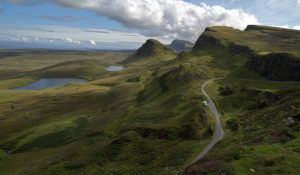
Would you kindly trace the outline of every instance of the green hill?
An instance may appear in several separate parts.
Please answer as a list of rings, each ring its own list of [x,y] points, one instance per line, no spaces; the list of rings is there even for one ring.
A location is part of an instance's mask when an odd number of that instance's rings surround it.
[[[164,45],[158,41],[153,39],[150,39],[146,41],[146,43],[141,46],[136,52],[136,53],[130,56],[125,60],[121,63],[128,64],[132,63],[139,64],[154,64],[158,63],[162,61],[166,61],[174,59],[176,56],[176,55],[169,47]]]
[[[7,77],[0,80],[0,90],[1,94],[0,107],[1,111],[0,134],[0,173],[11,174],[72,174],[76,173],[91,174],[153,174],[176,173],[183,169],[201,150],[212,136],[213,124],[208,111],[202,104],[204,97],[200,92],[200,82],[209,77],[219,76],[223,70],[216,69],[206,72],[206,65],[213,64],[207,59],[200,60],[183,61],[174,60],[175,54],[166,47],[157,42],[149,40],[136,54],[141,59],[126,65],[126,69],[119,72],[110,72],[104,71],[105,67],[116,62],[106,60],[101,63],[98,57],[85,60],[68,61],[28,71],[19,72],[17,77]],[[72,83],[61,87],[36,91],[12,91],[8,88],[19,86],[21,80],[33,79],[47,77],[61,77],[65,75],[72,77],[82,77],[91,81],[84,83]],[[147,59],[154,62],[155,66],[149,65],[137,66],[133,63],[145,63]],[[16,61],[8,59],[0,60],[1,64],[12,64]],[[41,57],[30,64],[53,59]],[[170,53],[173,61],[166,61]],[[22,63],[17,70],[22,70],[22,66],[27,66]],[[14,109],[10,109],[10,105],[14,105]],[[148,50],[149,42],[151,46]]]
[[[243,31],[242,31],[228,27],[219,26],[207,28],[203,34],[199,38],[195,45],[194,49],[200,48],[208,44],[225,48],[231,49],[231,51],[237,51],[239,50],[234,48],[235,45],[240,46],[244,46],[258,53],[263,52],[299,52],[300,36],[300,31],[296,30],[286,29],[273,27],[263,26],[258,26],[250,25]]]
[[[205,31],[199,38],[196,43],[193,50],[193,55],[211,55],[215,63],[216,63],[221,67],[228,70],[237,70],[232,76],[244,76],[251,73],[246,71],[251,71],[259,74],[269,79],[276,80],[299,80],[300,61],[300,53],[299,49],[300,41],[300,31],[266,26],[249,26],[243,31],[242,31],[228,27],[219,26],[215,27],[208,27]]]

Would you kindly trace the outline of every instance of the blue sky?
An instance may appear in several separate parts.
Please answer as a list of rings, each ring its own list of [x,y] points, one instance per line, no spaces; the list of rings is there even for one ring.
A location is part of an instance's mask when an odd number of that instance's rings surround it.
[[[243,0],[145,0],[73,0],[0,0],[0,47],[4,48],[25,47],[63,48],[90,49],[133,49],[138,47],[148,38],[153,38],[158,39],[164,43],[170,42],[174,39],[184,39],[194,42],[207,26],[222,25],[228,26],[242,30],[249,24],[257,24],[279,26],[289,28],[300,29],[300,0],[255,0],[251,1]]]

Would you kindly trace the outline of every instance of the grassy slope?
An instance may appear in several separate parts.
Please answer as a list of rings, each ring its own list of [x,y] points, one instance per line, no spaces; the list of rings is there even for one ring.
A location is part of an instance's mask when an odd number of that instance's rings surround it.
[[[253,168],[257,174],[297,174],[299,161],[299,108],[300,87],[299,83],[290,83],[270,82],[231,79],[227,80],[222,80],[209,84],[206,90],[216,103],[218,109],[222,116],[222,121],[227,133],[225,137],[205,158],[186,170],[186,174],[254,174],[248,170]],[[256,79],[265,79],[257,73],[245,69],[245,65],[253,53],[261,55],[280,52],[287,52],[295,55],[299,54],[299,31],[288,30],[262,26],[251,26],[245,31],[241,31],[226,27],[211,27],[206,30],[197,42],[192,54],[198,57],[207,55],[211,57],[213,62],[224,69],[226,74],[222,76],[232,77]],[[296,124],[292,126],[287,125],[287,117],[292,117],[296,120]]]
[[[164,45],[158,41],[153,39],[148,39],[145,44],[140,47],[136,52],[136,53],[130,56],[125,60],[122,63],[126,64],[137,65],[137,66],[146,65],[156,64],[160,62],[168,61],[173,59],[176,58],[176,54],[167,46]]]
[[[225,37],[221,42],[221,48],[213,44],[203,46],[189,54],[182,55],[175,59],[173,54],[164,54],[161,46],[158,52],[143,52],[148,56],[134,57],[134,63],[126,64],[126,69],[119,72],[107,72],[103,70],[106,65],[122,61],[122,59],[109,61],[88,53],[84,54],[78,54],[78,60],[62,60],[53,65],[40,66],[40,64],[28,66],[25,72],[19,72],[24,64],[15,65],[18,60],[4,58],[8,64],[14,65],[12,69],[3,69],[4,76],[0,80],[1,93],[0,110],[0,148],[4,150],[0,154],[0,170],[6,174],[75,174],[166,174],[175,173],[182,169],[201,151],[212,136],[213,124],[210,113],[200,104],[204,98],[200,91],[201,83],[206,79],[232,74],[231,69],[238,70],[239,75],[258,78],[263,78],[252,72],[237,69],[247,61],[249,52],[232,53]],[[298,87],[284,90],[285,85],[278,84],[248,83],[229,82],[234,88],[234,94],[226,97],[217,94],[218,84],[211,84],[209,92],[213,97],[224,116],[223,121],[228,126],[226,138],[199,164],[195,166],[196,174],[200,172],[199,168],[214,174],[218,168],[228,172],[240,172],[249,173],[249,165],[260,172],[279,172],[276,166],[286,169],[283,173],[294,173],[298,160],[298,126],[291,128],[281,123],[289,115],[297,116],[298,106]],[[23,85],[42,76],[58,76],[67,75],[86,78],[91,81],[84,83],[75,83],[57,88],[38,91],[18,92],[8,90],[8,88]],[[268,90],[281,97],[280,101],[283,105],[278,104],[263,92]],[[236,31],[228,38],[233,39],[239,35],[240,31]],[[261,41],[256,47],[271,48]],[[279,150],[283,152],[275,158],[270,155]],[[269,128],[265,126],[270,119],[269,117],[274,117]],[[224,36],[228,35],[228,28],[216,27],[225,31]],[[256,105],[262,100],[261,105],[269,105],[258,109]],[[263,139],[254,137],[266,133]],[[70,55],[74,58],[74,53],[62,54],[57,55]],[[258,52],[268,52],[274,50],[258,50]],[[239,126],[238,131],[230,131],[237,126]],[[275,132],[279,126],[283,131]],[[11,109],[11,104],[15,105],[15,109]],[[54,57],[50,56],[45,61]],[[289,105],[293,106],[291,111]]]
[[[222,71],[215,67],[209,70],[205,65],[214,66],[210,57],[203,57],[200,62],[195,58],[181,58],[168,62],[155,62],[150,65],[128,65],[125,70],[118,72],[109,72],[103,71],[104,67],[115,62],[90,57],[86,60],[82,60],[66,60],[68,62],[36,68],[32,61],[33,66],[27,71],[12,77],[4,78],[0,81],[1,93],[0,112],[0,146],[2,150],[0,156],[0,170],[6,174],[18,174],[22,173],[35,174],[68,174],[72,173],[101,174],[167,174],[179,170],[201,151],[212,135],[213,122],[201,104],[202,98],[199,81],[206,78],[217,76]],[[50,69],[54,76],[68,75],[72,76],[83,75],[90,81],[86,83],[72,83],[58,88],[54,88],[37,91],[12,91],[7,88],[19,86],[40,77],[46,76]],[[90,70],[96,69],[100,72],[88,71],[84,74],[77,72],[83,68]],[[7,64],[15,64],[15,57],[11,57],[11,63],[8,58],[4,58]],[[49,56],[45,61],[53,58]],[[23,60],[27,57],[18,57]]]
[[[207,155],[205,159],[189,169],[189,171],[195,171],[198,167],[209,166],[203,169],[212,173],[212,168],[217,167],[214,172],[221,171],[227,172],[227,174],[251,174],[250,169],[256,170],[256,174],[298,174],[298,165],[300,162],[299,155],[300,133],[299,135],[300,95],[300,83],[289,83],[267,82],[243,80],[220,80],[209,85],[207,90],[215,102],[219,111],[222,115],[222,121],[227,134],[223,140]],[[219,88],[229,86],[234,93],[231,95],[220,95]],[[289,125],[287,121],[287,117],[292,117],[297,122],[293,125]]]
[[[202,35],[212,37],[218,39],[222,45],[226,46],[230,43],[234,43],[238,45],[247,46],[251,49],[255,51],[264,53],[269,52],[299,52],[298,50],[300,43],[300,31],[272,27],[264,26],[248,26],[245,31],[242,31],[228,27],[217,26],[215,27],[211,27]]]
[[[48,62],[53,59],[55,64],[56,56],[40,56],[29,63],[33,66],[25,64],[16,65],[18,61],[16,57],[3,58],[3,64],[14,65],[12,69],[16,69],[23,70],[22,67],[30,67],[30,71],[37,72],[34,74],[30,74],[22,72],[17,79],[0,80],[1,92],[1,123],[0,121],[1,129],[1,148],[5,149],[11,153],[28,152],[24,154],[6,154],[1,151],[1,168],[1,172],[17,174],[23,172],[36,170],[31,168],[30,164],[35,163],[38,170],[47,164],[59,161],[69,155],[69,153],[63,154],[65,147],[69,147],[74,152],[82,143],[74,144],[81,138],[87,127],[87,123],[97,120],[101,125],[96,127],[103,127],[116,117],[115,113],[121,113],[128,108],[130,98],[125,96],[119,104],[111,103],[116,101],[118,90],[114,87],[93,85],[93,82],[87,83],[72,83],[59,88],[55,88],[38,91],[12,91],[7,89],[25,84],[37,78],[36,74],[43,72],[40,66],[46,67]],[[80,69],[85,66],[90,70],[93,66],[90,60],[101,62],[103,60],[107,63],[102,65],[101,71],[97,76],[113,74],[108,72],[103,72],[104,66],[109,63],[113,64],[114,62],[101,56],[92,56],[88,55],[88,61],[76,67],[70,66],[73,70]],[[84,60],[86,56],[80,56],[72,54],[63,60],[56,59],[59,62],[73,60],[79,57]],[[125,85],[124,93],[127,94],[140,86],[132,85]],[[94,73],[89,70],[85,76],[91,75],[87,78],[94,79]],[[44,154],[46,159],[51,159],[51,162],[40,161]],[[124,55],[123,53],[111,53],[112,57]],[[21,60],[31,60],[27,57],[17,57]],[[61,64],[60,62],[57,66],[53,66],[53,73]],[[108,110],[101,112],[107,108],[114,108],[112,112]],[[69,55],[67,52],[59,56],[65,55]],[[20,167],[18,169],[12,168],[16,166]],[[27,77],[21,77],[24,73]],[[116,104],[120,108],[115,108]],[[40,64],[44,61],[45,65]],[[14,109],[10,108],[13,104]],[[65,146],[71,143],[71,146]],[[63,75],[66,74],[59,72]],[[50,150],[44,150],[45,148]],[[77,61],[71,62],[76,63]]]
[[[299,60],[299,58],[300,32],[296,30],[292,30],[261,26],[251,26],[246,29],[246,31],[242,31],[228,27],[216,26],[218,27],[210,27],[201,35],[196,43],[193,52],[192,50],[193,55],[203,56],[204,55],[210,55],[213,59],[214,62],[224,69],[228,70],[228,76],[235,77],[240,77],[251,78],[249,77],[261,78],[258,73],[260,73],[267,77],[272,77],[273,74],[278,76],[274,76],[282,80],[285,76],[281,77],[276,75],[290,70],[282,68],[284,71],[280,72],[280,65],[287,67],[293,63],[288,63],[289,60],[296,65],[294,60]],[[273,64],[269,70],[265,69],[266,70],[261,69],[259,65],[257,65],[258,72],[254,72],[247,69],[246,63],[254,56],[258,59],[263,59],[262,55],[270,55],[267,57],[274,57],[271,53],[288,53],[287,61],[283,61],[279,64],[275,64],[281,59],[274,58]],[[290,76],[294,74],[291,72],[286,74]],[[278,69],[275,72],[271,69]],[[250,70],[255,70],[253,66]],[[269,63],[261,63],[265,65]]]

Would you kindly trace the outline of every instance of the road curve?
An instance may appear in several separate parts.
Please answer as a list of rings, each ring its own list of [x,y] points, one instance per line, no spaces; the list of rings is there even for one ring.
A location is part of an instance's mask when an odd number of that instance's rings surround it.
[[[201,90],[202,92],[206,97],[208,101],[208,107],[213,114],[215,118],[215,131],[213,137],[213,138],[211,141],[205,148],[189,165],[196,163],[197,161],[201,159],[213,148],[216,143],[222,139],[225,135],[225,133],[221,123],[220,116],[214,103],[210,97],[205,91],[205,86],[211,82],[217,80],[224,79],[222,78],[215,78],[205,82],[202,86]]]
[[[216,121],[215,126],[215,130],[213,138],[211,141],[199,155],[192,161],[188,164],[190,165],[195,163],[201,159],[213,148],[216,143],[222,139],[225,135],[225,133],[222,127],[222,126],[219,113],[218,112],[214,103],[210,97],[205,91],[205,89],[206,85],[213,81],[223,79],[233,79],[231,78],[215,78],[205,82],[202,86],[201,90],[208,100],[208,107],[213,114],[215,118]],[[284,82],[282,81],[261,80],[245,79],[239,78],[233,78],[236,80],[244,80],[249,81],[249,80],[253,81],[272,82]],[[300,83],[300,82],[289,82],[287,81],[283,83]]]

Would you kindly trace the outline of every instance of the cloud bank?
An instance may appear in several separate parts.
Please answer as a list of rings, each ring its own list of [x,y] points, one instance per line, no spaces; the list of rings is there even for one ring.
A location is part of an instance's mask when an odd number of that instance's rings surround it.
[[[195,41],[207,26],[221,25],[228,26],[239,29],[244,29],[249,24],[258,24],[258,21],[255,16],[247,13],[240,9],[226,9],[220,6],[210,6],[205,4],[197,5],[181,0],[100,0],[82,0],[78,1],[70,0],[7,0],[5,1],[23,5],[30,5],[47,1],[66,8],[79,9],[86,9],[100,16],[105,16],[120,23],[128,28],[136,29],[143,35],[150,37],[162,37],[168,39],[185,39]]]
[[[18,25],[0,25],[0,45],[2,41],[7,42],[11,41],[16,42],[23,43],[26,45],[30,44],[33,45],[38,45],[38,47],[47,46],[52,46],[56,48],[78,48],[111,49],[134,49],[138,47],[148,38],[144,36],[137,33],[123,32],[119,31],[115,31],[103,29],[85,29],[73,27],[57,26],[41,26],[31,25],[23,26],[19,29]]]

